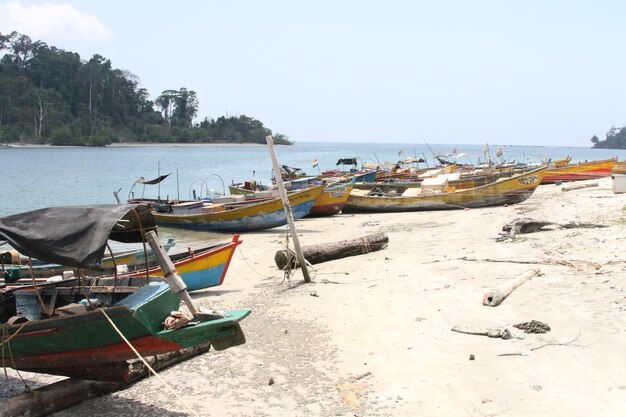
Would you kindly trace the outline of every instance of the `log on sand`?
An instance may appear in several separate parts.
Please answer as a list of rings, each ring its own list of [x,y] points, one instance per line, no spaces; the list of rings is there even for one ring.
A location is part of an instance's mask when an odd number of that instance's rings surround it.
[[[384,249],[388,243],[388,236],[384,233],[376,233],[356,239],[306,246],[302,248],[304,257],[308,263],[315,264],[341,258],[363,254]],[[293,269],[295,266],[295,256],[292,250],[285,249],[276,252],[275,257],[275,262],[279,269],[284,269],[289,263]]]
[[[19,416],[42,417],[73,406],[90,399],[126,388],[128,385],[124,383],[96,381],[69,378],[24,393],[12,398],[0,405],[0,416]],[[211,344],[207,343],[202,345],[160,355],[145,358],[154,370],[159,370],[188,359],[192,357],[209,351]],[[132,383],[148,376],[149,371],[138,358],[128,362]]]
[[[568,185],[561,188],[561,191],[566,192],[581,189],[592,187],[596,187],[598,186],[598,182],[591,182],[593,183],[589,183],[581,184],[582,183]]]
[[[491,290],[484,294],[483,299],[483,305],[495,307],[499,305],[509,295],[517,288],[531,278],[539,274],[539,269],[530,269],[499,288]]]

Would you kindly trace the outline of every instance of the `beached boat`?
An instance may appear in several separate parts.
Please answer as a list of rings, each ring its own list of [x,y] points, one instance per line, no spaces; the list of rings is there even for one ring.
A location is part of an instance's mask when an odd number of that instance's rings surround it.
[[[356,177],[350,182],[328,185],[316,200],[311,209],[309,216],[328,216],[336,214],[340,212],[348,199],[356,181]]]
[[[157,224],[170,227],[215,231],[229,231],[236,232],[260,230],[267,229],[288,224],[284,211],[281,199],[277,197],[272,197],[261,201],[234,200],[230,202],[221,203],[205,202],[197,202],[192,206],[188,204],[183,211],[178,209],[177,205],[171,205],[171,211],[167,213],[154,211],[153,214]],[[317,186],[304,190],[290,193],[288,197],[294,219],[302,218],[308,214],[315,201],[323,191],[324,186]]]
[[[219,244],[197,249],[188,248],[189,251],[172,254],[170,258],[187,287],[187,291],[194,291],[222,285],[236,247],[243,242],[236,233],[230,242]],[[35,266],[21,265],[3,265],[4,271],[10,271],[10,275],[18,279],[5,281],[6,284],[29,285],[34,277],[39,283],[43,279],[53,277],[65,278],[78,276],[78,270],[56,264]],[[117,271],[109,269],[114,265],[109,265],[106,259],[102,262],[103,269],[99,271],[93,270],[88,272],[91,278],[98,276],[107,275],[120,285],[129,278],[149,275],[153,277],[163,277],[163,272],[158,264],[150,263],[146,273],[145,263],[133,264],[116,264],[120,270],[128,270],[128,272],[120,272],[113,276]],[[106,277],[99,279],[104,282]],[[110,281],[112,286],[114,281]],[[87,287],[87,292],[91,291]]]
[[[470,208],[519,203],[529,198],[540,183],[545,171],[544,167],[485,185],[473,188],[457,190],[451,189],[445,181],[432,188],[409,188],[401,194],[390,195],[373,190],[353,190],[342,211],[346,213],[359,212],[390,212],[436,210]]]
[[[552,184],[558,182],[574,181],[581,180],[603,178],[609,176],[616,162],[615,158],[612,159],[573,163],[569,163],[565,165],[548,168],[542,180],[542,184]]]
[[[237,234],[235,234],[230,242],[197,250],[190,249],[190,251],[172,255],[170,256],[178,273],[181,277],[187,286],[187,291],[194,291],[222,285],[236,247],[242,243]],[[162,277],[163,272],[160,266],[155,267],[147,271],[143,270],[138,271],[128,276],[135,277],[148,275]]]
[[[50,311],[42,310],[49,318],[13,321],[4,325],[1,340],[3,351],[8,353],[5,365],[20,370],[67,376],[85,379],[126,382],[130,381],[131,371],[126,361],[137,357],[135,351],[143,357],[178,351],[182,349],[210,343],[219,350],[246,342],[238,323],[250,314],[250,310],[235,310],[222,315],[197,316],[188,324],[174,330],[165,330],[163,324],[173,311],[179,310],[181,297],[179,292],[173,293],[169,285],[163,282],[151,282],[111,307],[94,309],[92,305],[70,305]],[[79,268],[92,269],[101,263],[108,239],[126,242],[145,242],[144,234],[156,228],[149,209],[145,206],[127,205],[106,205],[44,209],[0,219],[0,236],[21,253],[31,257]]]
[[[5,365],[20,370],[94,380],[130,382],[130,370],[126,361],[137,357],[129,345],[133,346],[142,357],[172,352],[214,341],[214,347],[220,349],[244,343],[243,335],[238,323],[250,314],[250,310],[237,310],[228,312],[221,318],[196,323],[174,330],[163,330],[162,323],[174,311],[180,309],[180,296],[171,292],[167,283],[155,282],[142,287],[114,306],[104,309],[76,311],[56,317],[5,326],[2,338],[2,344],[10,347],[10,356]],[[124,342],[119,333],[123,334],[130,343]]]

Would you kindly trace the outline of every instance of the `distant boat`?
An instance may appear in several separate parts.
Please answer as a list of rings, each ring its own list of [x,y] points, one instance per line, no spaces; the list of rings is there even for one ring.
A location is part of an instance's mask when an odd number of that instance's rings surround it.
[[[391,212],[437,210],[484,207],[519,203],[529,198],[540,183],[546,168],[542,167],[535,170],[520,174],[485,185],[473,188],[457,190],[448,188],[446,183],[442,182],[439,189],[429,188],[409,188],[401,194],[390,195],[371,190],[353,190],[342,211],[346,213],[361,212]]]
[[[610,176],[613,168],[616,162],[616,159],[607,159],[605,160],[591,161],[587,162],[569,163],[559,166],[548,168],[542,180],[542,184],[552,184],[558,182],[573,181],[591,179],[596,179]]]
[[[287,219],[285,215],[281,198],[272,196],[261,201],[248,201],[234,198],[230,201],[222,203],[208,202],[191,202],[171,205],[168,212],[153,211],[153,215],[157,224],[164,226],[199,230],[241,232],[267,229],[287,224]],[[298,219],[308,215],[315,201],[323,191],[324,186],[317,186],[300,191],[290,193],[288,197],[294,219]]]

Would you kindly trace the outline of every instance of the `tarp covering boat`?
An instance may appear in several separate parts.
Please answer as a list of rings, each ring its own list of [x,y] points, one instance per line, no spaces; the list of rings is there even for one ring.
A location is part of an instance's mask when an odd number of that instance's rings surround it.
[[[287,176],[291,177],[300,176],[306,175],[302,169],[288,166],[286,165],[282,165],[281,168],[281,173],[283,176]]]
[[[336,164],[337,165],[357,165],[357,158],[340,158]]]
[[[47,262],[87,269],[101,269],[101,261],[104,255],[108,239],[126,243],[141,242],[145,233],[157,228],[149,208],[145,205],[127,204],[125,205],[102,205],[59,207],[46,208],[0,218],[0,238],[4,239],[15,249],[24,255]]]

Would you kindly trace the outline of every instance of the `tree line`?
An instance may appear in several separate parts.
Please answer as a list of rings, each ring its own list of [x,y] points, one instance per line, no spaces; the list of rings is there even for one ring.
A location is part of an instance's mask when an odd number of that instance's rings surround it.
[[[127,71],[114,68],[109,60],[97,53],[87,61],[82,60],[78,53],[62,50],[41,41],[34,41],[28,36],[14,31],[7,35],[0,34],[0,143],[16,142],[40,144],[101,146],[119,142],[173,143],[265,143],[265,137],[273,133],[262,122],[247,116],[224,116],[195,123],[199,103],[195,91],[184,88],[163,91],[154,101],[150,101],[148,91],[140,86],[139,77]],[[274,132],[274,141],[278,144],[291,144],[287,136]]]
[[[591,139],[594,148],[617,149],[626,149],[626,127],[618,128],[613,126],[606,134],[605,139],[601,141],[595,134]]]

